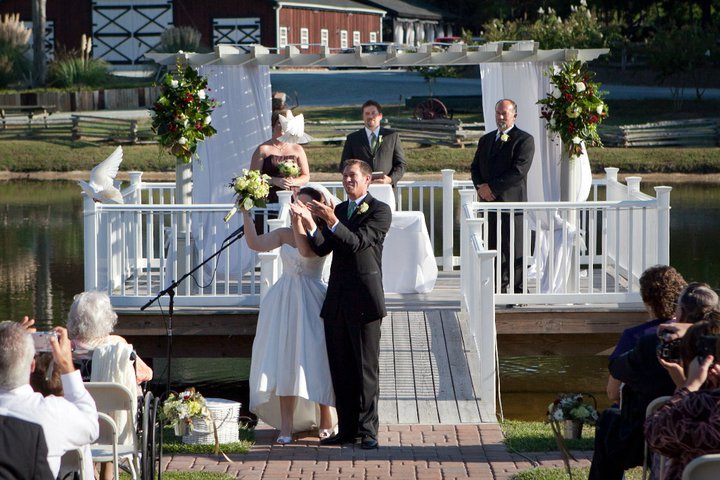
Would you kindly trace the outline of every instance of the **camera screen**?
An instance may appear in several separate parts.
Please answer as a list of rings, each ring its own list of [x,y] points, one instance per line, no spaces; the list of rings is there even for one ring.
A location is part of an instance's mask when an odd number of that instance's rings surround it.
[[[50,342],[50,338],[56,336],[55,332],[50,331],[48,332],[35,332],[32,334],[34,342],[36,352],[51,352],[52,348]]]

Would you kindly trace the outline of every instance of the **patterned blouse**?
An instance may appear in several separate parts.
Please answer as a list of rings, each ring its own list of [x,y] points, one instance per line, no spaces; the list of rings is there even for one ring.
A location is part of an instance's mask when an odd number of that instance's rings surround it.
[[[669,401],[645,421],[645,434],[649,447],[653,450],[670,459],[667,465],[664,480],[681,480],[684,467],[693,459],[704,454],[720,453],[720,390],[701,390],[692,393],[684,388],[678,390]]]

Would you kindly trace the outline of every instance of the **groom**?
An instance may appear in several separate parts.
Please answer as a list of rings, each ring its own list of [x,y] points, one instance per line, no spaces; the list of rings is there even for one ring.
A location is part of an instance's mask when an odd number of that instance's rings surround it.
[[[382,281],[382,254],[383,242],[391,223],[391,210],[386,204],[374,199],[367,191],[372,179],[372,168],[364,161],[351,159],[345,162],[343,173],[343,185],[349,200],[341,203],[334,209],[314,200],[309,206],[311,213],[324,220],[327,226],[309,233],[310,247],[321,257],[333,251],[333,256],[327,293],[321,312],[324,323],[327,348],[339,422],[339,434],[321,441],[321,445],[338,445],[355,442],[360,436],[363,449],[378,448],[379,349],[381,321],[386,314]]]

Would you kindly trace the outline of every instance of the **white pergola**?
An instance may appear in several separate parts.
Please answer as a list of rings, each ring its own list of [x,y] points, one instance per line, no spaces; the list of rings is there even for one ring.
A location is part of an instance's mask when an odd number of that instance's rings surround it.
[[[443,51],[438,51],[438,47],[428,43],[411,49],[400,49],[391,44],[385,54],[371,53],[361,53],[360,47],[355,47],[355,53],[336,53],[326,46],[319,46],[323,51],[319,53],[302,53],[298,46],[291,45],[280,49],[273,49],[259,45],[252,45],[249,52],[231,45],[217,45],[212,53],[179,52],[175,54],[162,53],[150,53],[146,55],[161,65],[174,66],[178,61],[195,66],[215,64],[226,65],[238,65],[253,64],[279,68],[286,67],[312,67],[323,68],[344,67],[367,68],[396,68],[401,67],[478,65],[488,63],[506,63],[529,62],[548,64],[573,60],[590,61],[608,53],[610,49],[564,49],[540,50],[538,42],[530,41],[519,41],[515,42],[499,41],[481,45],[453,44]]]

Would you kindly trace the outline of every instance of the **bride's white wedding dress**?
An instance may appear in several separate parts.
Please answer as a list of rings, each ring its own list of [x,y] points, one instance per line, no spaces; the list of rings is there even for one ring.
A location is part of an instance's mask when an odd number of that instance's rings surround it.
[[[305,431],[319,425],[319,404],[334,405],[335,401],[326,350],[323,321],[320,317],[320,311],[328,288],[322,279],[326,257],[302,257],[294,246],[282,245],[280,252],[284,272],[277,282],[267,293],[260,306],[257,328],[253,345],[250,378],[250,410],[266,423],[280,429],[281,423],[279,396],[298,396],[294,413],[293,431]]]

